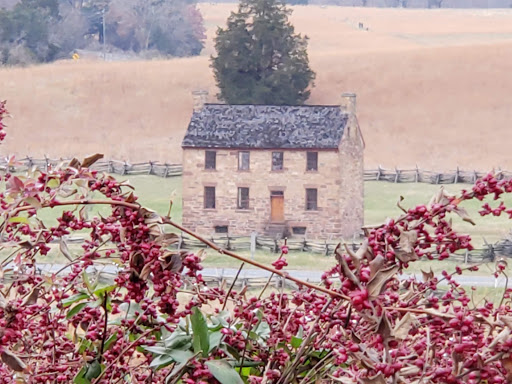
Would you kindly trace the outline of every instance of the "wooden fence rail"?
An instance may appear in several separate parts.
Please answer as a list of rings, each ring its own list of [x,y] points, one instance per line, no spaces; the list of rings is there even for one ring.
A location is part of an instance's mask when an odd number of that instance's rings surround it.
[[[166,177],[181,176],[183,168],[181,164],[170,164],[166,163],[162,164],[155,162],[130,163],[125,161],[111,160],[100,160],[91,166],[92,169],[102,172],[123,175],[153,175],[161,177]],[[39,159],[28,157],[21,159],[17,159],[14,164],[9,164],[8,159],[0,159],[0,169],[8,169],[12,172],[24,172],[35,167],[36,169],[48,170],[48,168],[56,166],[70,160],[68,159],[53,159],[49,158]]]
[[[458,167],[456,170],[447,172],[439,172],[424,170],[418,168],[410,169],[385,169],[379,166],[377,169],[368,169],[364,171],[364,181],[385,181],[395,183],[417,183],[440,184],[451,184],[464,183],[473,184],[476,180],[485,176],[489,172],[460,170]],[[512,178],[512,172],[498,170],[496,173],[499,178]]]
[[[489,172],[478,171],[474,170],[470,171],[457,168],[456,170],[445,172],[437,172],[428,170],[424,170],[417,167],[413,169],[386,169],[379,166],[377,169],[366,169],[364,172],[364,181],[385,181],[395,183],[417,183],[440,184],[473,183],[478,179],[486,175]],[[131,163],[125,161],[111,160],[100,160],[94,164],[91,168],[99,171],[104,172],[122,175],[153,175],[161,177],[166,177],[181,176],[183,171],[182,164],[174,164],[154,162],[151,161],[147,162]],[[38,158],[26,157],[22,159],[17,159],[15,164],[9,165],[8,158],[0,159],[0,169],[5,169],[9,168],[11,172],[23,172],[34,167],[46,170],[50,167],[54,167],[70,159],[64,159]],[[497,173],[500,178],[512,178],[512,172],[499,170]]]
[[[492,262],[501,257],[512,258],[512,247],[494,244],[488,244],[484,248],[458,253],[452,254],[449,260],[465,264],[469,263]],[[310,253],[321,254],[325,256],[332,256],[336,247],[339,243],[334,241],[320,241],[310,240],[306,238],[288,238],[287,245],[290,252],[295,253],[303,252]],[[220,237],[211,237],[209,240],[225,249],[235,251],[246,251],[251,249],[251,237],[237,236],[231,236],[228,235]],[[284,240],[261,236],[254,236],[255,241],[254,249],[258,249],[265,250],[276,253],[280,253],[280,247],[284,244]],[[183,249],[193,249],[208,248],[208,246],[201,242],[185,235],[181,235],[179,245]],[[357,251],[361,243],[354,241],[346,244],[354,251]]]

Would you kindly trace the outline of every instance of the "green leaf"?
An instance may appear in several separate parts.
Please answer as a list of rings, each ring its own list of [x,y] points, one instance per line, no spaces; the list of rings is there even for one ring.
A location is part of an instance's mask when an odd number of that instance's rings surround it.
[[[186,364],[184,362],[183,364],[179,364],[175,365],[173,369],[166,378],[166,379],[165,383],[168,384],[173,380],[177,378],[177,376],[186,366]]]
[[[177,329],[171,336],[164,340],[164,344],[167,349],[189,349],[192,339],[191,335],[181,334]]]
[[[28,197],[24,199],[25,202],[33,207],[33,208],[38,209],[42,208],[42,206],[41,202],[34,197]]]
[[[240,376],[232,366],[225,360],[210,360],[205,363],[212,375],[222,384],[244,384],[244,383]]]
[[[87,371],[87,367],[84,366],[77,374],[74,379],[73,382],[73,383],[78,384],[90,384],[90,380],[86,379],[85,376],[85,375]]]
[[[86,339],[82,339],[81,344],[78,351],[79,354],[83,354],[85,351],[89,349],[89,348],[92,344],[92,342]]]
[[[82,292],[82,293],[77,294],[63,300],[62,303],[64,307],[67,307],[79,301],[90,298],[88,294]]]
[[[105,293],[108,293],[116,289],[117,285],[111,285],[103,287],[97,289],[93,292],[97,297],[102,298]]]
[[[245,367],[245,365],[242,369],[241,367],[241,376],[246,377],[248,377],[251,373],[251,369],[253,368],[249,367]]]
[[[303,328],[304,327],[300,326],[296,336],[293,336],[291,340],[291,344],[293,348],[299,348],[303,341]]]
[[[98,361],[94,359],[88,367],[85,376],[85,378],[89,380],[97,378],[101,373],[102,371],[102,367]]]
[[[83,281],[89,291],[92,292],[96,289],[96,282],[93,286],[90,280],[89,276],[85,270],[84,269],[82,276]]]
[[[217,332],[211,332],[209,335],[209,351],[207,352],[210,352],[219,346],[223,335],[220,331],[215,331]]]
[[[175,361],[172,355],[159,355],[153,358],[152,362],[150,364],[150,368],[157,368],[157,370],[162,368],[170,364],[171,363],[175,362]]]
[[[185,364],[195,355],[191,351],[183,350],[175,350],[173,351],[168,351],[164,354],[156,356],[152,361],[150,365],[153,368],[158,367],[157,370],[160,369],[173,362],[175,362],[181,365]]]
[[[194,355],[195,354],[188,350],[174,350],[169,352],[169,355],[173,357],[174,361],[175,361],[180,364],[184,364],[188,362]]]
[[[301,345],[303,340],[302,339],[295,336],[292,336],[291,340],[291,344],[293,348],[299,348]]]
[[[80,312],[88,303],[86,302],[87,303],[82,303],[78,304],[71,309],[70,310],[67,314],[66,317],[66,319],[70,319],[71,318]]]
[[[105,342],[104,347],[104,351],[108,350],[117,340],[117,333],[113,333]]]
[[[270,335],[270,328],[267,322],[260,322],[260,323],[254,331],[258,336],[264,339],[268,338]]]
[[[54,179],[50,179],[47,183],[47,187],[52,188],[50,189],[54,189],[58,187],[59,187],[60,183],[61,182],[57,179],[53,178]]]
[[[154,346],[148,347],[144,346],[143,348],[147,351],[156,355],[160,355],[167,354],[168,350],[169,349],[164,347],[158,346]]]
[[[193,338],[193,345],[195,354],[202,351],[203,357],[207,357],[209,349],[209,343],[208,328],[206,320],[204,316],[200,310],[196,306],[192,310],[192,315],[190,316],[192,328]]]
[[[243,367],[257,367],[263,365],[264,365],[264,363],[260,361],[256,361],[248,360],[247,359],[243,361]],[[234,364],[235,367],[240,367],[240,363],[239,361],[235,361]]]
[[[237,361],[241,359],[240,354],[240,352],[235,348],[227,344],[223,344],[222,348],[221,348],[227,355],[232,357]]]
[[[18,217],[13,217],[9,218],[8,222],[13,223],[28,223],[28,218],[26,217],[16,216]]]
[[[89,302],[88,305],[91,308],[97,308],[102,306],[103,304],[103,298],[99,298],[94,301]]]

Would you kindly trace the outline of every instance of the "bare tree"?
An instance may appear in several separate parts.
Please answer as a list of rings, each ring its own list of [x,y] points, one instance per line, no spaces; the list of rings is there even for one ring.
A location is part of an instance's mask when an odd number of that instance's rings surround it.
[[[155,49],[163,53],[180,56],[198,54],[202,47],[203,34],[202,19],[196,8],[187,0],[111,0],[106,16],[107,22],[107,33],[110,37],[110,43],[124,50],[132,50],[137,52],[146,50]]]

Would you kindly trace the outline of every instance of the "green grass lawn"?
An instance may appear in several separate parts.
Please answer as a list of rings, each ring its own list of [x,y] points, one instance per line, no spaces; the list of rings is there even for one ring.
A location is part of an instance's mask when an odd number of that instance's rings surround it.
[[[427,203],[440,187],[433,185],[417,183],[397,184],[376,181],[365,183],[365,224],[373,224],[382,223],[386,218],[399,216],[401,212],[397,205],[400,196],[403,196],[402,206],[409,208],[418,204]],[[172,201],[171,217],[177,222],[181,222],[182,211],[181,192],[181,177],[163,178],[152,176],[115,176],[120,180],[128,180],[135,188],[135,193],[139,198],[139,202],[144,206],[154,210],[161,214],[166,214]],[[453,219],[454,227],[461,232],[470,234],[474,240],[475,247],[480,247],[483,243],[483,237],[489,242],[494,242],[502,238],[509,232],[512,222],[505,217],[489,217],[481,218],[478,212],[481,202],[466,203],[466,208],[477,224],[473,226],[462,221],[458,216],[454,215]],[[334,265],[334,258],[317,254],[293,252],[288,257],[289,269],[307,269],[324,270]],[[220,255],[213,251],[208,251],[204,262],[205,266],[220,267],[236,267],[240,265],[225,255]],[[452,270],[456,265],[450,261],[437,262],[433,263],[426,261],[411,264],[411,271],[417,272],[431,268],[437,273],[445,269]],[[278,255],[263,250],[256,250],[255,259],[261,262],[270,264]],[[47,209],[42,211],[38,214],[41,219],[52,224],[60,211]],[[469,185],[457,184],[445,186],[446,191],[454,194],[458,193]],[[63,259],[56,248],[48,259],[52,263]],[[489,274],[493,270],[493,266],[484,267],[479,274]],[[246,251],[240,251],[242,255],[249,257],[250,253]],[[512,197],[508,197],[505,202],[512,205]],[[108,210],[107,206],[100,209]],[[99,213],[94,210],[91,214]],[[77,245],[76,252],[80,251]]]
[[[398,217],[402,212],[397,206],[400,196],[405,197],[401,204],[406,210],[419,204],[427,204],[433,195],[439,190],[440,186],[420,183],[411,183],[397,184],[385,182],[372,181],[365,183],[365,224],[377,224],[382,222],[387,218]],[[454,230],[471,235],[475,247],[479,247],[484,244],[483,238],[489,243],[498,241],[507,235],[512,228],[512,222],[505,213],[502,217],[487,216],[482,218],[478,212],[484,202],[489,202],[492,207],[498,205],[490,199],[482,202],[476,200],[462,203],[461,206],[465,207],[476,224],[475,226],[463,221],[456,214],[452,215]],[[462,189],[470,189],[470,185],[462,184],[444,185],[445,190],[452,194],[459,194]],[[512,207],[512,195],[507,195],[504,200],[506,205]]]

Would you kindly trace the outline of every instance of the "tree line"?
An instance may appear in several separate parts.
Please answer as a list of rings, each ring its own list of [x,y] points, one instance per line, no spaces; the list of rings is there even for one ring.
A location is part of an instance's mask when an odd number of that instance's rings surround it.
[[[109,51],[141,53],[146,52],[169,56],[188,56],[197,55],[202,51],[205,34],[202,17],[196,6],[195,0],[0,0],[0,64],[14,65],[47,62],[71,56],[75,50],[83,49],[98,51],[105,49]]]

